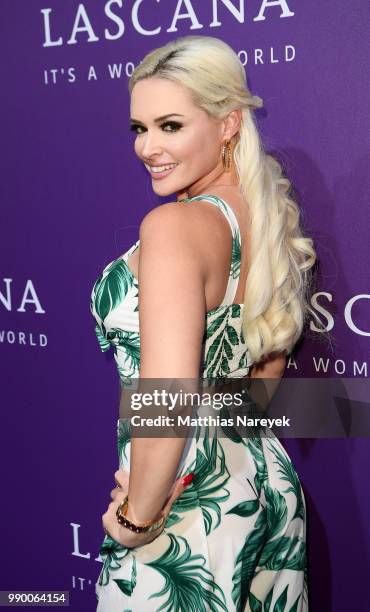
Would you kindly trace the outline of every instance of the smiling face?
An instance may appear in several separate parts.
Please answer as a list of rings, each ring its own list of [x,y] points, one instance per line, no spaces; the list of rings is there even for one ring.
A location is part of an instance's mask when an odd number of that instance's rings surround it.
[[[164,196],[174,193],[197,193],[200,187],[206,186],[215,178],[223,173],[221,155],[222,144],[225,139],[225,127],[222,120],[212,118],[204,111],[195,105],[187,88],[164,78],[150,77],[137,82],[133,88],[131,96],[131,129],[136,133],[135,144],[135,153],[143,162],[151,176],[153,190],[157,195]]]

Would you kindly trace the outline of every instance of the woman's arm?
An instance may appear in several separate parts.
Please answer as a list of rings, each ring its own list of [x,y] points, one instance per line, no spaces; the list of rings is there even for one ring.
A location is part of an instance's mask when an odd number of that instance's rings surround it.
[[[199,238],[192,222],[192,216],[179,205],[170,203],[153,209],[144,219],[140,228],[140,244],[139,277],[140,281],[139,312],[141,343],[141,356],[140,379],[156,378],[161,379],[198,379],[205,320],[205,283],[206,273],[199,247]],[[158,514],[169,494],[175,478],[187,438],[142,438],[133,436],[131,442],[128,519],[139,523],[152,519]],[[154,406],[153,417],[157,413]]]

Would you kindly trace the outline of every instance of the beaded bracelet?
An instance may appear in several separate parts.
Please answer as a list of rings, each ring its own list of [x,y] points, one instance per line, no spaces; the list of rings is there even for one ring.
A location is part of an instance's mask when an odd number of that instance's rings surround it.
[[[162,526],[165,520],[166,519],[162,511],[158,517],[150,521],[137,525],[128,519],[125,515],[127,511],[128,505],[128,494],[120,504],[116,512],[117,520],[121,525],[137,533],[150,532],[155,530]]]

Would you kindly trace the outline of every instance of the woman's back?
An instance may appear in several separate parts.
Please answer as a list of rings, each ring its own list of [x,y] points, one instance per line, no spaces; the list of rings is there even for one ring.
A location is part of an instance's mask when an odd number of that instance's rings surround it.
[[[140,244],[139,239],[126,253],[106,266],[94,286],[91,297],[91,311],[97,322],[96,331],[102,351],[107,351],[112,345],[119,373],[123,382],[128,377],[138,377],[140,366],[140,337],[138,304],[139,294],[139,282],[128,265],[128,260]],[[226,292],[220,304],[206,313],[206,319],[201,362],[201,374],[204,378],[231,376],[240,377],[248,374],[251,362],[241,328],[243,303],[233,303],[238,289],[241,264],[241,235],[237,219],[230,205],[225,200],[213,195],[202,194],[182,201],[186,203],[207,201],[217,206],[229,223],[232,235],[231,258]]]

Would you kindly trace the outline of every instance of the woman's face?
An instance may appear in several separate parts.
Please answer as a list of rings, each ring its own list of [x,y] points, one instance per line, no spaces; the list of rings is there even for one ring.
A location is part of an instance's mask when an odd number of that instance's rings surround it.
[[[159,77],[150,77],[137,82],[131,93],[131,129],[136,133],[135,144],[135,152],[144,164],[151,176],[153,190],[157,195],[164,196],[174,193],[197,192],[198,184],[206,187],[209,176],[211,180],[218,175],[217,166],[222,175],[221,149],[224,138],[224,122],[210,117],[193,103],[189,90],[181,85]]]

